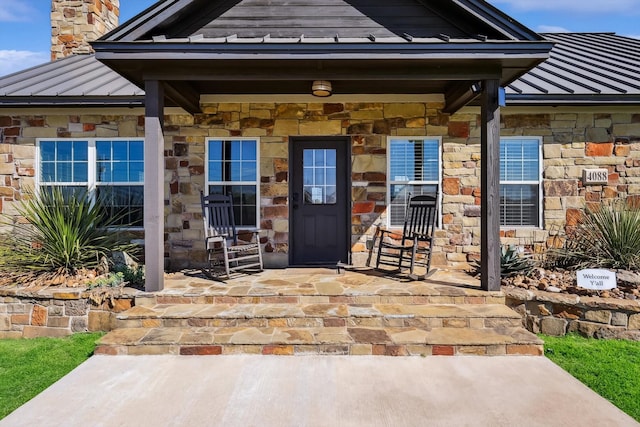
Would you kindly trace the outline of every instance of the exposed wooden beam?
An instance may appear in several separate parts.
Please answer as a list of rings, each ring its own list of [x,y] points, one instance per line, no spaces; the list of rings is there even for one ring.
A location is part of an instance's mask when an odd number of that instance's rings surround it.
[[[442,111],[449,114],[452,114],[479,96],[479,93],[472,90],[472,82],[465,81],[457,83],[445,92],[445,106]]]
[[[166,97],[191,114],[196,114],[201,112],[200,103],[200,95],[189,82],[182,82],[174,81],[172,82],[165,82],[164,88]]]
[[[312,69],[298,67],[286,68],[271,68],[267,67],[254,69],[250,68],[246,69],[233,67],[208,70],[207,69],[187,68],[172,70],[162,70],[151,73],[151,77],[155,79],[179,78],[183,80],[210,81],[240,81],[263,80],[267,81],[290,80],[311,80],[320,78],[330,80],[374,81],[383,80],[469,80],[482,80],[496,75],[493,71],[480,69],[469,72],[464,72],[458,68],[440,67],[416,69],[397,69],[383,68],[365,72],[361,69],[345,65],[343,69],[312,68]]]
[[[155,80],[145,81],[145,133],[144,156],[144,220],[145,242],[145,290],[150,292],[163,290],[164,285],[164,140],[163,136],[164,102],[164,90],[162,82]]]
[[[483,80],[481,116],[482,123],[481,136],[481,286],[484,291],[499,291],[501,286],[500,267],[500,189],[499,181],[500,169],[500,123],[499,90],[500,85],[498,80]]]
[[[407,61],[402,67],[392,61],[375,62],[367,61],[334,62],[320,61],[255,61],[251,62],[243,61],[213,61],[171,62],[163,64],[154,61],[146,62],[135,62],[127,61],[107,64],[128,76],[134,76],[140,73],[140,67],[143,67],[144,79],[153,79],[163,81],[250,81],[258,80],[269,81],[313,80],[318,79],[354,81],[372,81],[427,80],[450,81],[479,81],[493,78],[501,72],[496,64],[478,64],[471,66],[452,63],[418,63]]]

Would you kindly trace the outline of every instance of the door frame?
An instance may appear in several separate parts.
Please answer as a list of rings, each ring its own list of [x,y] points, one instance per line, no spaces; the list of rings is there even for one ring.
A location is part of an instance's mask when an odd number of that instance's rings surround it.
[[[324,264],[297,265],[293,263],[293,250],[294,246],[293,242],[294,236],[293,229],[294,216],[292,199],[293,187],[293,173],[295,168],[303,166],[294,164],[294,144],[304,142],[343,141],[345,145],[346,157],[344,175],[335,177],[337,180],[344,179],[346,191],[346,208],[344,213],[346,226],[345,237],[347,263],[351,263],[352,251],[351,239],[352,237],[352,205],[351,178],[352,156],[351,136],[337,135],[335,136],[293,136],[289,137],[289,143],[288,147],[289,151],[288,159],[289,165],[289,182],[288,197],[289,217],[288,262],[289,266],[306,267],[318,267]]]

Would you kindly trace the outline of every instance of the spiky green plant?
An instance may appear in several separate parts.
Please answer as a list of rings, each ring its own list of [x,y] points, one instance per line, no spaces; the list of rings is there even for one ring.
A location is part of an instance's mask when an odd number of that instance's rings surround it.
[[[518,247],[514,245],[501,245],[500,250],[500,263],[501,277],[504,278],[520,275],[529,275],[535,266],[535,262],[530,255],[525,253]],[[473,275],[480,275],[481,271],[481,267],[480,262],[473,262]]]
[[[501,250],[500,269],[501,267],[501,278],[510,277],[518,275],[526,275],[530,274],[534,266],[534,262],[531,257],[523,252],[517,247],[513,245],[502,245]]]
[[[587,208],[578,223],[575,230],[567,240],[564,248],[553,251],[551,259],[558,265],[579,269],[589,267],[634,270],[640,269],[640,205],[629,203],[623,200],[619,200],[608,206],[600,206],[594,209]]]
[[[96,268],[104,257],[108,258],[112,251],[118,250],[131,252],[134,248],[123,234],[108,228],[118,223],[121,218],[109,215],[99,202],[92,202],[84,192],[63,192],[58,186],[51,189],[41,191],[20,203],[16,210],[24,219],[13,224],[13,233],[0,240],[0,253],[4,254],[0,262],[0,269],[12,272],[55,272],[59,274],[74,274],[79,268]]]

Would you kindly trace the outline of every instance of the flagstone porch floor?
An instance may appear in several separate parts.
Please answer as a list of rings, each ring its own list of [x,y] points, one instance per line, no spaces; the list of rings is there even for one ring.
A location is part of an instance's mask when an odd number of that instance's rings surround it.
[[[504,305],[504,296],[499,292],[482,292],[478,281],[461,272],[438,271],[422,281],[410,281],[370,269],[347,270],[339,273],[331,269],[309,268],[302,269],[268,270],[257,274],[239,275],[224,282],[208,280],[200,272],[185,272],[166,275],[165,290],[155,293],[142,293],[137,296],[135,307],[117,316],[116,329],[103,337],[96,352],[100,354],[177,354],[190,355],[247,353],[288,355],[317,354],[380,355],[494,355],[515,354],[542,355],[542,341],[524,329],[519,315]]]

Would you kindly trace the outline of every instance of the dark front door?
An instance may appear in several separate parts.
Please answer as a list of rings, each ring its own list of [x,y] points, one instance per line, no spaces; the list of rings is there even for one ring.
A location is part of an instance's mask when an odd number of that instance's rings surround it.
[[[290,265],[334,265],[339,261],[348,262],[348,257],[350,238],[350,153],[349,138],[339,137],[313,138],[298,137],[290,140]]]

